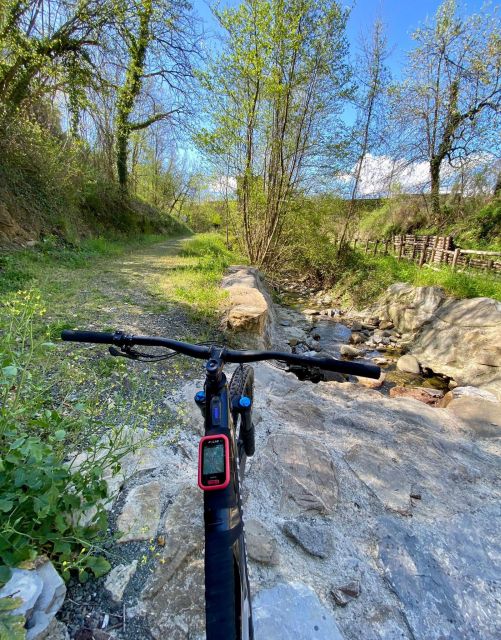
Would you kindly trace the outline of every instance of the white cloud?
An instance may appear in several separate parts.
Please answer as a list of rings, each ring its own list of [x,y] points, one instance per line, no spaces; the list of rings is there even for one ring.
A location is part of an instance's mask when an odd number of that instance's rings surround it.
[[[430,188],[429,163],[425,161],[419,162],[409,162],[402,159],[395,159],[385,155],[379,156],[367,154],[363,164],[358,189],[359,197],[382,196],[389,194],[392,188],[397,188],[407,193],[416,193]],[[443,192],[447,192],[453,180],[458,177],[459,172],[448,164],[443,163],[441,173],[441,184]],[[494,157],[484,154],[470,157],[468,163],[470,173],[489,164],[495,164]],[[354,166],[352,175],[344,174],[340,180],[347,185],[353,180]]]

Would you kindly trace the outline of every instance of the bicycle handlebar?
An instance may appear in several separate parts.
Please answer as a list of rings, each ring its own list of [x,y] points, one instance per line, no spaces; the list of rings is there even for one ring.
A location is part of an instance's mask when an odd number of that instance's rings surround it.
[[[271,360],[279,360],[289,364],[316,367],[324,370],[376,379],[380,377],[381,369],[376,365],[338,360],[328,357],[316,358],[294,354],[272,351],[240,351],[223,348],[221,356],[224,361],[230,363],[244,363]],[[165,347],[185,355],[200,359],[205,359],[211,357],[211,347],[195,345],[165,338],[129,335],[119,331],[112,333],[105,333],[90,331],[82,331],[64,330],[61,334],[61,340],[115,345],[119,347],[139,345]]]

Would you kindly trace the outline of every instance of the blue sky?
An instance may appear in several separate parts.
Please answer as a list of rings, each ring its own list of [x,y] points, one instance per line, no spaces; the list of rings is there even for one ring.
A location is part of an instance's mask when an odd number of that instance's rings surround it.
[[[392,55],[388,62],[394,77],[398,79],[405,60],[405,53],[414,46],[410,35],[419,25],[425,21],[427,16],[433,16],[441,3],[439,0],[356,0],[351,1],[340,0],[342,5],[348,7],[353,6],[347,29],[347,35],[351,47],[356,46],[362,32],[369,30],[376,17],[380,16],[387,27],[388,42],[392,50]],[[196,12],[203,21],[208,35],[217,33],[217,25],[212,17],[209,5],[214,3],[203,0],[192,0]],[[459,0],[458,5],[464,9],[465,13],[469,14],[481,11],[485,0]],[[234,6],[238,4],[238,0],[219,0],[222,6]]]

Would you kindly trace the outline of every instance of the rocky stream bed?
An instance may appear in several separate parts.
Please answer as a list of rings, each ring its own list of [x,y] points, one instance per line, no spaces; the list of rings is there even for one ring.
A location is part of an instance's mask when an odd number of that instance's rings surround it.
[[[229,311],[228,325],[242,329],[246,307],[255,341],[305,353],[369,359],[381,365],[384,373],[378,382],[335,375],[321,384],[302,383],[292,375],[267,364],[256,365],[255,397],[256,453],[248,465],[243,494],[256,640],[447,640],[496,639],[501,637],[499,443],[500,415],[491,376],[480,390],[457,392],[467,386],[449,369],[435,370],[413,354],[417,329],[401,330],[398,319],[373,309],[363,314],[343,314],[325,298],[287,306],[273,305],[254,273],[242,284],[237,271],[229,285],[239,287],[240,302]],[[71,584],[64,606],[46,638],[86,640],[131,639],[201,640],[204,636],[202,493],[196,487],[197,447],[202,425],[192,397],[204,382],[201,375],[163,399],[176,411],[183,426],[176,444],[160,439],[126,460],[121,488],[111,510],[113,529],[124,533],[110,550],[114,567],[109,575],[86,585]],[[481,403],[481,420],[473,414],[452,408],[463,400]],[[252,299],[260,296],[258,309],[252,316]],[[492,415],[485,415],[485,402],[491,404]],[[427,311],[420,304],[413,315]]]

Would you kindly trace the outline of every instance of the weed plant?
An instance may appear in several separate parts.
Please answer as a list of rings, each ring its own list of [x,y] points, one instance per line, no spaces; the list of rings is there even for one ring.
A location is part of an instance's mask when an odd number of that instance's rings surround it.
[[[139,441],[121,419],[112,424],[103,414],[104,386],[94,384],[103,373],[96,370],[94,379],[73,361],[66,361],[58,346],[51,342],[48,330],[41,321],[46,311],[39,293],[32,291],[21,291],[4,297],[0,313],[0,582],[8,581],[12,566],[29,566],[37,556],[44,555],[52,559],[66,580],[72,571],[77,573],[81,581],[85,581],[91,572],[96,578],[107,572],[111,566],[103,554],[103,536],[108,523],[105,505],[110,499],[107,482],[120,471],[120,461],[128,454],[147,443],[148,438]],[[123,404],[128,412],[132,403],[121,403],[116,395],[108,397],[108,408]],[[84,400],[73,392],[75,384],[87,384]]]

